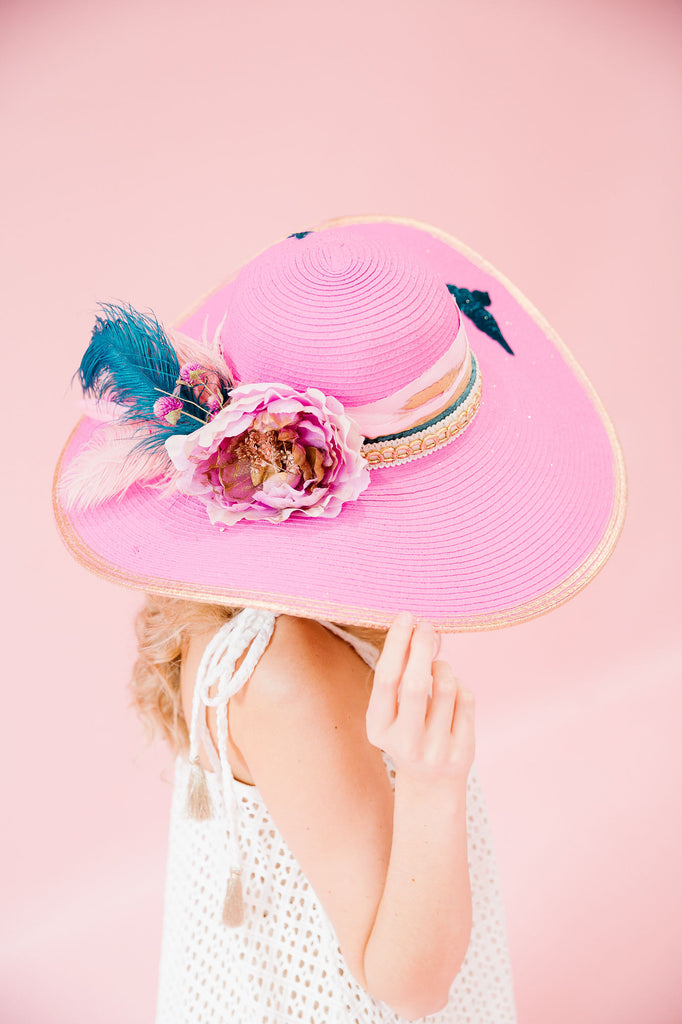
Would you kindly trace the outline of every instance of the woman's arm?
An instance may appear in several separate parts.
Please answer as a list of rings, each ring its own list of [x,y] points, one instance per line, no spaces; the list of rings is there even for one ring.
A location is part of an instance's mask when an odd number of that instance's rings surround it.
[[[436,707],[439,721],[448,717],[436,680],[444,678],[443,662],[434,663],[434,700],[404,699],[396,706],[397,682],[390,667],[401,657],[407,670],[412,626],[394,624],[377,667],[377,684],[369,707],[369,669],[348,645],[317,623],[280,615],[272,641],[245,688],[230,703],[231,732],[274,819],[329,916],[348,965],[365,989],[404,1016],[420,1016],[441,1007],[467,948],[471,916],[466,860],[465,756],[456,771],[427,763],[434,750],[404,759],[399,749],[395,802],[379,749],[367,740],[373,709],[382,711],[375,728],[388,728],[391,709],[389,677],[393,688],[393,710],[406,709],[394,718],[388,749],[433,725]],[[411,675],[423,690],[427,648],[430,686],[433,633],[422,636],[415,631]],[[422,706],[421,726],[408,733],[408,707],[413,719]],[[450,698],[449,729],[455,700]]]
[[[368,988],[406,1017],[435,1012],[446,1004],[450,987],[466,954],[471,930],[471,896],[468,871],[466,819],[466,782],[474,756],[473,695],[456,681],[446,662],[432,661],[434,632],[429,624],[421,624],[413,633],[411,617],[405,614],[394,622],[376,669],[373,691],[367,714],[367,729],[370,740],[390,754],[396,766],[396,780],[392,846],[385,886],[365,952],[364,965]]]

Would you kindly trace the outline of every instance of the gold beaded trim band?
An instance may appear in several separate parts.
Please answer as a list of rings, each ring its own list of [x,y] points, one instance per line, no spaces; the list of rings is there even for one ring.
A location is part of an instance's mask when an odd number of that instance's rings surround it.
[[[383,437],[364,443],[361,450],[370,468],[383,468],[391,465],[402,464],[441,448],[460,435],[473,420],[480,406],[482,387],[481,373],[472,351],[471,355],[472,363],[471,375],[465,390],[453,404],[432,420],[420,427],[392,436]]]

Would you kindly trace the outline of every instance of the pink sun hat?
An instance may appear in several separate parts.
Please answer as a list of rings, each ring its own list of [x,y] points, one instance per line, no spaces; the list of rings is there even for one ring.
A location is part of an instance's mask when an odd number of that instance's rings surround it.
[[[181,373],[153,383],[144,412],[118,364],[120,344],[110,345],[127,313],[107,306],[92,337],[96,352],[81,363],[81,379],[94,397],[67,443],[55,474],[54,509],[61,535],[76,559],[98,575],[144,591],[200,601],[261,608],[346,624],[386,628],[404,608],[446,633],[497,628],[535,618],[573,597],[598,573],[614,550],[625,516],[626,484],[623,456],[613,426],[594,389],[568,349],[524,296],[485,260],[443,231],[412,220],[377,216],[339,219],[283,239],[248,263],[165,335]],[[152,340],[144,343],[155,360],[163,330],[153,318],[137,317]]]

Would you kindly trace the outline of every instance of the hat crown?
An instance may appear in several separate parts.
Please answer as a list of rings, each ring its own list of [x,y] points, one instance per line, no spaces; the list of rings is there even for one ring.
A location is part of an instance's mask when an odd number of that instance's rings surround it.
[[[316,387],[340,400],[348,408],[376,401],[399,391],[426,371],[449,349],[460,327],[459,311],[443,280],[433,269],[397,245],[379,245],[362,224],[308,233],[304,238],[292,236],[273,246],[244,267],[236,279],[221,335],[222,352],[239,382],[279,381],[297,388]]]

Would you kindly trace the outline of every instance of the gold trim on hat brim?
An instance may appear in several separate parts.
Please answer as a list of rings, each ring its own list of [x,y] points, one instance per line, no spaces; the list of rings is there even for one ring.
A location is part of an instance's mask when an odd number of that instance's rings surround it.
[[[582,590],[602,569],[612,554],[623,528],[627,503],[627,481],[623,452],[611,419],[585,372],[567,347],[539,311],[508,278],[472,249],[446,232],[414,219],[365,215],[339,218],[324,222],[311,229],[316,231],[352,224],[385,222],[405,225],[425,232],[443,241],[500,282],[540,327],[559,351],[585,389],[599,416],[609,439],[614,460],[614,492],[611,516],[599,544],[564,581],[532,600],[495,612],[431,620],[436,629],[444,633],[475,632],[504,628],[535,619],[564,604]],[[179,585],[176,581],[146,577],[120,569],[87,546],[76,532],[58,497],[58,482],[65,453],[84,416],[75,427],[61,453],[54,475],[52,495],[55,517],[62,539],[77,561],[97,575],[135,590],[201,602],[270,609],[275,612],[365,627],[388,628],[395,617],[394,613],[301,598],[294,603],[260,591],[217,589],[206,590],[197,585]],[[209,291],[178,322],[183,323],[216,289]],[[237,272],[221,283],[220,288],[236,277]]]

